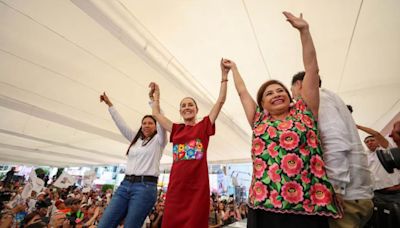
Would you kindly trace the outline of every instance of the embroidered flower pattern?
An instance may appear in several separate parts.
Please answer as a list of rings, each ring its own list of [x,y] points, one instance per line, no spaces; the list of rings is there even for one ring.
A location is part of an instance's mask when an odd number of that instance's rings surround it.
[[[263,201],[266,197],[267,198],[268,191],[266,186],[260,182],[256,182],[253,186],[252,191],[253,197],[254,195],[255,200],[259,201]]]
[[[319,206],[325,206],[330,203],[331,203],[332,200],[331,193],[327,187],[319,183],[318,183],[314,185],[313,185],[310,190],[311,200],[312,203]]]
[[[272,158],[276,158],[274,157],[278,156],[278,151],[274,148],[278,145],[274,142],[271,142],[267,149],[269,153],[269,154]],[[265,143],[264,144],[265,146]]]
[[[277,172],[279,169],[279,167],[277,163],[274,163],[274,164],[270,166],[268,172],[267,171],[268,177],[269,177],[271,181],[275,182],[279,182],[281,181],[281,177]]]
[[[311,173],[313,173],[316,177],[320,178],[325,175],[324,163],[320,156],[316,155],[314,155],[311,159]]]
[[[267,166],[267,165],[262,159],[258,158],[254,160],[253,164],[254,170],[254,175],[257,177],[255,178],[260,178],[262,177]]]
[[[313,215],[320,214],[331,216],[336,218],[340,216],[339,209],[332,197],[333,191],[332,185],[328,182],[322,158],[322,151],[319,144],[319,137],[317,129],[317,125],[311,112],[301,99],[294,104],[285,120],[271,120],[269,114],[264,112],[257,108],[256,117],[254,122],[253,133],[252,153],[253,157],[253,176],[251,184],[249,198],[250,206],[256,208],[260,208],[271,211],[286,213],[296,213]]]
[[[299,135],[292,131],[285,131],[280,135],[279,142],[281,147],[287,150],[291,150],[295,149],[298,145],[299,141]]]
[[[284,156],[281,161],[281,167],[284,172],[285,173],[290,177],[294,176],[300,173],[300,172],[303,167],[303,163],[299,156],[295,154],[288,154]]]
[[[296,204],[303,200],[303,190],[302,186],[298,183],[294,181],[290,181],[290,182],[285,183],[282,188],[282,195],[283,199],[284,199],[290,203],[292,203]]]
[[[253,154],[256,155],[260,155],[263,151],[265,147],[265,143],[262,139],[258,138],[254,140],[253,139],[252,150]]]
[[[194,160],[194,159],[198,160],[202,159],[204,151],[203,145],[200,139],[196,139],[184,144],[175,144],[173,147],[173,159],[174,161],[187,160]]]

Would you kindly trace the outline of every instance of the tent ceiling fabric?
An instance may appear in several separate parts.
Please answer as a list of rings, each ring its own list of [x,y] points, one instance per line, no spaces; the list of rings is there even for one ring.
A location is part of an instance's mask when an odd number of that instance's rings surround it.
[[[400,111],[400,17],[398,13],[400,2],[395,0],[373,1],[292,1],[220,0],[186,1],[92,0],[50,1],[0,0],[0,162],[60,166],[75,166],[125,163],[125,151],[129,143],[120,134],[111,119],[105,105],[99,103],[98,94],[106,91],[121,114],[132,128],[138,129],[142,115],[152,112],[147,103],[148,85],[151,81],[159,82],[161,90],[161,105],[166,115],[173,121],[181,121],[178,110],[180,100],[186,96],[191,96],[198,100],[200,109],[199,118],[207,114],[218,95],[220,83],[219,62],[222,56],[236,61],[250,92],[255,95],[260,84],[271,78],[280,80],[288,85],[293,74],[302,70],[301,48],[298,34],[285,20],[281,12],[285,9],[299,15],[301,11],[309,22],[317,51],[323,86],[336,92],[348,103],[353,105],[355,122],[380,130]],[[251,133],[232,81],[230,79],[227,100],[222,113],[217,121],[216,134],[211,140],[208,157],[209,162],[229,162],[250,161],[250,146]],[[171,145],[167,145],[161,164],[171,164]]]

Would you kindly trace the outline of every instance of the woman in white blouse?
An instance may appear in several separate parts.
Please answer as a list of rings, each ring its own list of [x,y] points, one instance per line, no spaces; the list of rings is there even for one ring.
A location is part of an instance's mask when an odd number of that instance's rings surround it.
[[[153,116],[149,115],[144,116],[141,123],[141,126],[138,131],[134,131],[128,127],[124,120],[119,114],[105,93],[100,96],[100,101],[108,105],[110,113],[116,125],[124,137],[131,142],[131,143],[126,153],[128,157],[127,165],[124,179],[112,198],[111,202],[106,209],[98,227],[103,228],[117,227],[124,218],[124,227],[141,227],[146,217],[156,202],[157,194],[157,183],[159,172],[160,160],[162,156],[162,152],[168,142],[165,130],[157,123]]]

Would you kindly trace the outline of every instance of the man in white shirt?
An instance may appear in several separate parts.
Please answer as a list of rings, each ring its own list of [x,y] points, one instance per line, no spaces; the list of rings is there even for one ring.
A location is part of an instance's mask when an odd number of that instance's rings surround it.
[[[318,125],[323,151],[323,157],[328,178],[334,187],[337,198],[342,201],[344,209],[344,214],[342,219],[329,219],[330,227],[363,227],[371,217],[373,205],[372,200],[373,196],[371,178],[367,163],[367,155],[363,147],[354,121],[347,107],[341,99],[337,95],[330,91],[325,89],[320,89],[320,100],[318,120]],[[304,72],[300,72],[293,77],[291,90],[294,98],[298,97],[301,93]]]
[[[369,134],[371,134],[364,139],[364,142],[368,148],[370,153],[368,155],[368,162],[374,181],[374,201],[377,201],[389,203],[393,203],[395,202],[400,203],[400,170],[395,169],[393,173],[391,174],[386,171],[378,159],[376,151],[378,150],[382,150],[394,147],[385,137],[378,132],[370,128],[358,125],[357,124],[357,128]]]

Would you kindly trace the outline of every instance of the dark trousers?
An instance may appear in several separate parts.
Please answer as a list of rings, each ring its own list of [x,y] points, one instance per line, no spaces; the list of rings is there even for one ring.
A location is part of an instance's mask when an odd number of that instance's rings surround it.
[[[269,212],[265,211],[261,209],[253,209],[249,208],[249,212],[247,222],[247,228],[266,228],[264,227],[272,228],[276,227],[277,228],[314,228],[312,227],[319,228],[329,228],[328,217],[315,215],[306,215],[288,214],[284,214]]]

